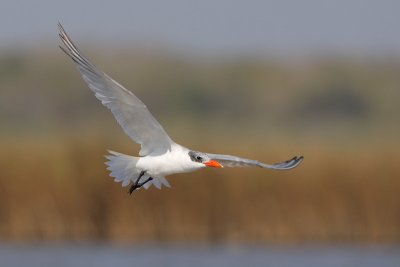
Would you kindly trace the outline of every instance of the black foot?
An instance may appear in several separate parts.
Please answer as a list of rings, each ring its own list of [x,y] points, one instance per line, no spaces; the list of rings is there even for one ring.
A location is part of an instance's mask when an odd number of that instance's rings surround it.
[[[140,173],[138,178],[136,179],[135,183],[131,186],[129,190],[129,194],[132,194],[133,191],[138,188],[138,186],[140,179],[145,173],[145,171],[141,171],[141,173]]]
[[[143,182],[142,183],[138,183],[140,182],[140,179],[144,174],[146,172],[142,171],[139,176],[135,183],[130,187],[129,192],[130,195],[137,189],[141,187],[148,182],[152,180],[154,179],[151,177],[150,177]]]
[[[145,180],[145,181],[141,183],[137,183],[133,184],[129,190],[129,191],[130,196],[133,192],[134,191],[139,188],[141,187],[148,182],[154,179],[151,177],[149,177],[149,178]]]

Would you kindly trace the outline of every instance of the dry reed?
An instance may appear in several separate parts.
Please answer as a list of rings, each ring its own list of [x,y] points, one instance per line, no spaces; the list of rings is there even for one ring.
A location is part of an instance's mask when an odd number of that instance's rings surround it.
[[[227,242],[281,242],[326,241],[394,242],[400,240],[400,168],[395,149],[376,145],[356,151],[346,151],[331,147],[322,147],[316,144],[301,148],[306,158],[302,166],[289,172],[276,172],[257,169],[239,169],[207,170],[190,174],[182,174],[171,177],[172,189],[140,191],[131,196],[108,176],[104,164],[104,140],[93,138],[82,140],[72,137],[58,137],[52,139],[38,138],[3,138],[0,159],[0,239],[5,240],[102,240],[140,242],[144,241]],[[242,150],[236,153],[265,159],[274,154],[275,159],[283,159],[293,152],[288,147],[277,144],[267,153],[252,147],[251,152]]]

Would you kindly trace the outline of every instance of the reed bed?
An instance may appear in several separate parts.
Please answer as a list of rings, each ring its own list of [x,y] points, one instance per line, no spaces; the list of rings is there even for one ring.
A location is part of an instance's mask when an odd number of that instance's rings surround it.
[[[246,168],[218,170],[210,169],[194,173],[170,176],[171,189],[158,190],[154,188],[137,191],[131,196],[109,177],[104,164],[105,140],[93,136],[83,138],[67,136],[28,138],[2,138],[0,160],[0,239],[5,240],[28,241],[57,241],[61,240],[78,241],[103,240],[119,242],[212,242],[235,243],[239,242],[290,243],[313,241],[324,242],[398,242],[400,238],[400,167],[396,149],[391,146],[371,145],[352,150],[314,143],[297,147],[305,156],[305,161],[299,168],[286,172],[279,172]],[[239,154],[267,161],[282,160],[293,154],[288,145],[277,143],[266,150],[262,147],[254,145],[245,149],[239,145],[234,151]],[[122,142],[115,146],[123,148],[129,144]]]
[[[2,126],[0,136],[0,240],[48,240],[138,242],[258,242],[289,243],[313,241],[328,242],[398,242],[400,238],[400,163],[398,139],[399,134],[400,60],[396,55],[390,58],[354,58],[335,56],[288,61],[271,58],[233,58],[229,60],[189,57],[171,54],[166,51],[135,51],[130,49],[116,49],[114,54],[109,54],[110,47],[84,49],[97,65],[134,92],[150,109],[174,140],[198,150],[219,153],[235,154],[268,162],[278,162],[299,154],[305,155],[305,162],[298,168],[287,172],[253,169],[206,170],[170,177],[171,189],[140,191],[131,196],[107,175],[103,156],[108,148],[128,154],[137,154],[137,148],[121,131],[109,111],[102,107],[58,48],[52,44],[49,49],[0,51],[0,118]]]

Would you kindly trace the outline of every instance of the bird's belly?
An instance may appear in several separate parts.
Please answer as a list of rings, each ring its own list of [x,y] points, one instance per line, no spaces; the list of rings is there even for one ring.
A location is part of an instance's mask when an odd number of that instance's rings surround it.
[[[178,161],[171,160],[165,157],[146,157],[140,158],[137,163],[137,167],[145,171],[149,176],[158,177],[162,177],[177,173],[182,173],[194,171],[196,169],[190,167],[183,164]]]

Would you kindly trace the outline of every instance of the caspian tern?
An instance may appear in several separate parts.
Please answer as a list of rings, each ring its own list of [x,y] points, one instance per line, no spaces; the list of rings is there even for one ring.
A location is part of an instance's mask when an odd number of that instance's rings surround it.
[[[288,170],[297,166],[303,161],[303,156],[293,158],[284,162],[273,164],[266,164],[258,161],[234,156],[205,153],[191,150],[174,142],[155,118],[151,114],[144,103],[132,93],[93,65],[77,48],[59,23],[59,35],[64,45],[59,47],[74,61],[77,68],[90,89],[105,107],[111,110],[115,118],[125,132],[132,140],[141,145],[139,157],[131,156],[112,151],[105,157],[110,161],[106,161],[110,175],[117,182],[121,182],[124,188],[132,183],[129,191],[130,195],[135,190],[142,187],[148,189],[152,184],[160,190],[162,186],[171,187],[165,177],[172,174],[190,172],[206,167],[216,167],[214,168],[253,166],[277,170]]]

